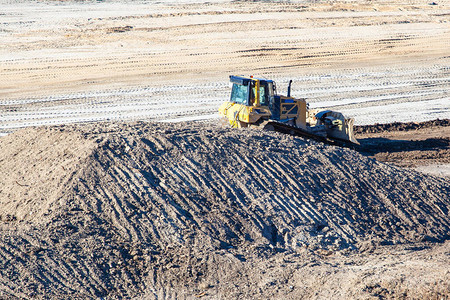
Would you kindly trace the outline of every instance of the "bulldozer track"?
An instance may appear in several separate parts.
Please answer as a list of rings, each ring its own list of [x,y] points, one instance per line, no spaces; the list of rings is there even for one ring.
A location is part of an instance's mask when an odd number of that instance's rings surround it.
[[[290,134],[290,135],[303,137],[308,139],[312,139],[319,142],[330,145],[334,145],[348,148],[356,150],[361,149],[358,145],[353,143],[349,141],[319,136],[306,131],[300,128],[286,124],[278,122],[269,122],[265,125],[265,129],[268,126],[272,126],[274,131],[286,134]]]

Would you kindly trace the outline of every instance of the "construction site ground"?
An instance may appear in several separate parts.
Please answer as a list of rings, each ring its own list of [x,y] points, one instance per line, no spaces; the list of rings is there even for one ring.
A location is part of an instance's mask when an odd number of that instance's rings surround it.
[[[326,107],[341,111],[347,116],[354,117],[356,125],[398,122],[419,122],[437,119],[449,119],[449,20],[450,6],[448,1],[440,1],[435,5],[417,0],[400,2],[384,1],[222,1],[125,1],[2,1],[0,59],[0,135],[26,126],[47,125],[110,120],[193,120],[217,118],[217,108],[229,95],[228,75],[254,75],[276,80],[279,93],[285,94],[289,80],[293,79],[292,96],[306,98],[312,108]]]
[[[174,299],[285,298],[446,298],[449,292],[449,186],[446,177],[433,176],[378,161],[350,149],[327,145],[284,134],[259,130],[225,128],[214,123],[98,123],[21,129],[0,139],[0,171],[2,175],[0,189],[0,264],[0,293],[6,298],[48,297]]]
[[[355,127],[356,136],[361,144],[359,151],[364,154],[383,162],[388,162],[406,168],[413,168],[419,171],[435,175],[449,177],[450,175],[450,121],[446,119],[444,120],[435,120],[424,122],[394,123],[360,126]]]
[[[432,299],[448,299],[450,294],[450,222],[449,151],[450,5],[448,1],[174,1],[0,1],[0,299]],[[228,74],[254,75],[276,80],[279,93],[285,93],[289,79],[293,79],[292,96],[306,98],[312,108],[335,109],[355,119],[355,133],[362,146],[356,149],[342,148],[279,133],[247,129],[232,129],[221,125],[216,108],[229,96]]]

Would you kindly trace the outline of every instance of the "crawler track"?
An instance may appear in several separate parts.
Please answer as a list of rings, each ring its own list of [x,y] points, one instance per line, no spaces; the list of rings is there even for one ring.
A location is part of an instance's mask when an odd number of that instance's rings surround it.
[[[265,130],[273,130],[277,132],[298,136],[310,139],[330,145],[334,145],[347,148],[354,149],[359,149],[358,145],[351,142],[338,139],[333,139],[316,135],[297,127],[288,124],[276,122],[268,122],[264,127]]]

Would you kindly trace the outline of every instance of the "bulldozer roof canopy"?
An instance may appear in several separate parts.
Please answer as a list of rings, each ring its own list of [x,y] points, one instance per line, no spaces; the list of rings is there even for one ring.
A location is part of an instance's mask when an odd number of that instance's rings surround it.
[[[236,76],[232,75],[230,77],[230,82],[238,84],[247,86],[251,81],[259,80],[262,85],[263,85],[266,83],[273,83],[273,81],[271,80],[256,78],[252,78],[240,76]]]

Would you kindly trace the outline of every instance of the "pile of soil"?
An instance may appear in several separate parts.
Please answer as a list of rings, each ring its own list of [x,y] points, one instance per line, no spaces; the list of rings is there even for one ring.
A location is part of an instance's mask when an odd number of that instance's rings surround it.
[[[310,296],[311,291],[298,288],[303,280],[293,275],[301,266],[325,256],[346,256],[372,249],[417,243],[442,243],[449,239],[449,186],[444,179],[382,163],[350,150],[273,132],[229,129],[206,123],[157,124],[153,123],[100,123],[23,129],[0,139],[0,203],[0,297],[46,297],[117,298],[142,296],[146,298],[205,297],[286,297],[289,293],[295,297]],[[448,283],[433,288],[431,295],[442,295],[448,288]],[[371,285],[361,294],[382,293],[382,286]],[[308,285],[316,286],[324,275],[312,274]],[[274,274],[288,270],[290,275],[273,281]],[[421,285],[412,282],[410,294],[414,294]],[[266,274],[266,262],[272,262],[274,269]],[[292,279],[292,288],[273,289],[287,284]],[[395,288],[394,293],[406,293],[405,288]]]
[[[398,131],[406,131],[423,129],[437,127],[446,127],[450,126],[450,119],[436,119],[432,120],[423,122],[398,122],[382,124],[366,125],[360,125],[354,127],[354,132],[357,134],[374,133]]]

